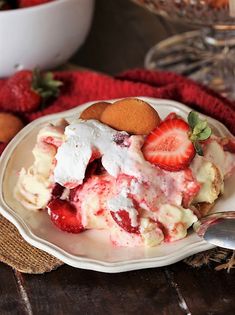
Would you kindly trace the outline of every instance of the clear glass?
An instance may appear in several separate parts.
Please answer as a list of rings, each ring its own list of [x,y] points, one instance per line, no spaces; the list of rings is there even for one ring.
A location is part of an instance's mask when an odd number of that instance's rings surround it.
[[[199,27],[200,31],[194,31],[174,36],[155,45],[148,53],[146,57],[145,64],[148,69],[161,69],[174,71],[178,73],[186,75],[218,91],[223,95],[235,100],[235,0],[133,0],[134,2],[159,15],[170,21],[178,21]]]

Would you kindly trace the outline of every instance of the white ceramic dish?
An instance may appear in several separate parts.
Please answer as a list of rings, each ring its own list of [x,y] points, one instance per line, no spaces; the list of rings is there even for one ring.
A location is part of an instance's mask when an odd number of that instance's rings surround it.
[[[27,69],[31,69],[38,67],[41,69],[51,69],[65,63],[76,51],[83,43],[89,31],[93,14],[94,0],[56,0],[46,4],[20,9],[0,11],[0,77],[8,76],[18,70]]]
[[[27,167],[32,161],[32,157],[31,150],[35,143],[37,133],[41,127],[49,122],[54,122],[63,117],[71,119],[92,103],[86,103],[86,104],[65,112],[43,117],[26,126],[11,142],[5,150],[0,161],[0,213],[15,225],[25,240],[34,246],[51,254],[68,264],[74,267],[93,270],[112,273],[152,267],[159,267],[174,263],[181,260],[190,255],[212,248],[213,246],[203,241],[191,231],[185,239],[172,243],[146,249],[142,248],[115,248],[105,237],[105,233],[96,231],[87,231],[76,235],[63,232],[56,228],[50,221],[48,215],[44,212],[32,212],[22,207],[13,197],[13,189],[17,179],[17,173],[22,166]],[[170,112],[174,111],[186,118],[190,108],[173,101],[141,97],[157,109],[161,117],[165,117]],[[230,210],[234,210],[235,196],[234,188],[235,184],[235,175],[225,183],[225,194],[217,201],[214,211]],[[208,117],[207,118],[215,133],[224,136],[232,136],[229,132],[222,124],[215,120]]]

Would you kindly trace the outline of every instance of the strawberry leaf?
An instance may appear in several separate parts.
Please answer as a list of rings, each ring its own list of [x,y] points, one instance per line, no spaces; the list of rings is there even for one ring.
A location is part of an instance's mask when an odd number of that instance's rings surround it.
[[[191,111],[188,116],[188,122],[192,130],[193,128],[194,130],[194,127],[198,124],[199,120],[199,116],[196,112],[192,111]]]
[[[191,132],[189,134],[189,138],[193,143],[196,151],[198,155],[203,155],[203,150],[201,145],[199,142],[199,141],[203,141],[209,138],[210,137],[212,132],[210,127],[208,125],[206,120],[204,120],[200,119],[198,113],[191,111],[188,116],[188,122],[191,128]]]
[[[199,135],[207,126],[207,122],[205,121],[199,121],[195,126],[193,129],[193,134],[195,135]]]
[[[36,68],[33,72],[32,85],[32,89],[41,96],[42,100],[42,105],[45,105],[46,101],[51,98],[56,97],[58,97],[60,92],[60,88],[63,84],[62,82],[54,79],[53,73],[49,72],[42,74],[40,70]]]
[[[211,136],[212,130],[211,132],[211,127],[210,129],[207,125],[197,136],[197,140],[198,140],[202,141],[207,139]]]
[[[191,111],[188,116],[188,122],[191,128],[190,138],[192,141],[201,140],[205,140],[209,138],[211,134],[211,129],[208,125],[207,121],[205,120],[200,119],[197,113],[192,111]]]
[[[193,144],[196,152],[199,156],[203,156],[204,154],[203,155],[203,150],[201,145],[198,141],[194,141]]]

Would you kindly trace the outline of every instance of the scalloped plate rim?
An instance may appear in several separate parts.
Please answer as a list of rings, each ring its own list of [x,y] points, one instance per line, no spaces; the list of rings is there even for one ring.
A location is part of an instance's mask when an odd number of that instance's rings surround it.
[[[50,254],[51,254],[65,263],[74,267],[84,269],[109,273],[124,272],[134,270],[147,268],[160,267],[175,263],[189,256],[215,247],[212,245],[200,239],[192,244],[187,244],[177,253],[173,252],[172,254],[164,256],[113,262],[107,262],[100,260],[91,259],[83,256],[73,255],[67,252],[58,246],[33,234],[27,225],[26,222],[5,203],[2,190],[0,192],[0,213],[16,227],[23,238],[30,244]],[[35,126],[61,118],[68,117],[79,112],[96,101],[90,101],[69,110],[53,114],[47,115],[37,119],[30,123],[21,130],[8,145],[4,151],[0,159],[0,183],[2,183],[4,176],[4,170],[10,158],[12,153],[16,147],[33,128]],[[149,97],[136,96],[146,101],[155,106],[161,106],[168,105],[172,106],[172,110],[177,109],[182,112],[187,113],[192,109],[184,104],[174,101],[166,99],[160,99]],[[203,114],[199,114],[203,117],[206,117],[212,125],[216,126],[223,135],[233,136],[224,125],[218,121],[210,117]],[[121,98],[106,100],[112,102],[113,102]]]

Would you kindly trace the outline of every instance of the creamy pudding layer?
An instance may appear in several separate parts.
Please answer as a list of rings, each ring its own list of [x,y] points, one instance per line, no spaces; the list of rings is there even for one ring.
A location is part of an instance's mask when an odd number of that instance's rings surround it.
[[[111,240],[116,246],[156,246],[164,241],[169,242],[184,238],[187,234],[187,229],[198,219],[193,210],[198,203],[213,203],[223,191],[224,179],[231,174],[235,166],[235,155],[224,150],[219,138],[211,137],[203,146],[204,156],[196,155],[188,167],[178,171],[168,171],[147,161],[142,152],[142,148],[146,135],[130,135],[124,131],[118,131],[96,120],[82,120],[78,119],[68,125],[64,121],[56,126],[49,125],[40,131],[37,138],[37,142],[33,150],[34,164],[27,170],[21,169],[15,191],[15,196],[27,209],[34,210],[47,209],[47,203],[55,198],[53,191],[58,185],[62,193],[55,197],[66,202],[76,211],[75,219],[81,222],[82,229],[104,229],[109,231]]]

